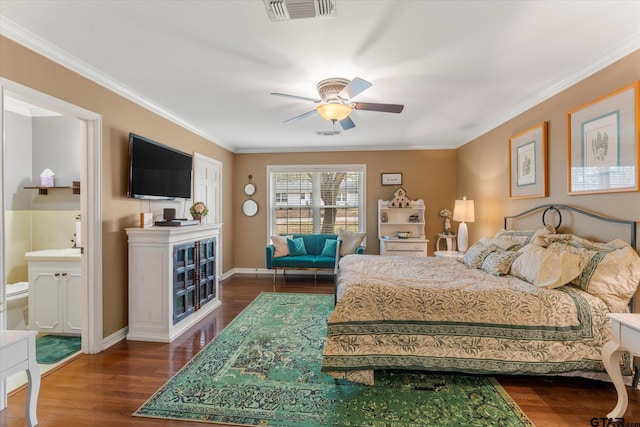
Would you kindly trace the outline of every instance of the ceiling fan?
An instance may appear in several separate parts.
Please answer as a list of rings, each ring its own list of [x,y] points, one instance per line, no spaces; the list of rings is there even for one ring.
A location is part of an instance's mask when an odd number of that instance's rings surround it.
[[[289,119],[284,121],[285,123],[299,120],[317,113],[323,118],[334,123],[339,122],[343,130],[347,130],[355,127],[355,124],[349,116],[353,110],[363,110],[394,113],[401,113],[405,105],[358,102],[353,102],[352,99],[359,94],[373,85],[369,81],[356,77],[351,81],[341,78],[331,78],[320,81],[317,85],[317,89],[321,99],[311,98],[287,94],[272,92],[271,95],[281,96],[296,99],[313,102],[319,104],[315,109]]]

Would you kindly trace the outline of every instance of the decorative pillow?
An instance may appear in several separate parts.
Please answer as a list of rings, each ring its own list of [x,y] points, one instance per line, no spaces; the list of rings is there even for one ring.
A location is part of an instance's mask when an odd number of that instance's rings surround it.
[[[333,239],[326,239],[325,242],[321,255],[321,256],[326,257],[335,257],[336,253],[337,245],[337,240]]]
[[[356,254],[357,249],[365,238],[367,233],[361,233],[351,232],[346,230],[340,229],[338,234],[338,238],[341,242],[340,249],[340,256],[344,256],[350,254]]]
[[[531,243],[537,236],[551,234],[550,230],[546,228],[539,228],[541,229],[529,230],[502,230],[497,233],[495,237],[514,241],[524,245]]]
[[[481,268],[484,260],[491,252],[495,251],[496,247],[485,246],[485,245],[479,242],[474,245],[470,247],[463,257],[462,262],[466,265],[473,268]]]
[[[512,264],[520,254],[520,252],[514,251],[495,251],[490,253],[489,253],[482,263],[482,270],[493,275],[500,276],[508,274]]]
[[[523,245],[513,240],[505,238],[493,237],[495,238],[487,237],[482,237],[479,242],[487,246],[495,245],[501,249],[507,251],[516,251],[522,247]]]
[[[569,252],[555,249],[545,248],[541,246],[531,244],[525,246],[518,251],[521,254],[516,258],[512,264],[509,272],[511,275],[526,281],[536,286],[553,289],[569,283],[579,275],[582,269],[582,261],[580,257]]]
[[[640,279],[640,258],[634,249],[624,241],[617,239],[605,244],[597,243],[572,235],[560,235],[554,239],[544,239],[550,247],[564,249],[580,256],[583,262],[583,267],[578,277],[571,282],[604,301],[611,312],[624,312],[630,300],[637,290]]]
[[[289,250],[287,240],[293,236],[291,234],[286,236],[271,236],[271,240],[273,244],[275,249],[274,254],[274,258],[282,257],[289,255]]]
[[[305,246],[303,237],[297,237],[299,238],[287,239],[289,254],[291,256],[298,256],[307,255],[306,247]]]

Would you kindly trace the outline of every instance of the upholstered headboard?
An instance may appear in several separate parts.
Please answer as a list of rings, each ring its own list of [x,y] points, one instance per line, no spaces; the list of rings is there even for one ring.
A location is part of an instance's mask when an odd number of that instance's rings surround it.
[[[571,233],[586,238],[604,242],[619,238],[628,242],[637,251],[637,221],[612,218],[569,205],[561,204],[544,204],[513,215],[504,216],[504,228],[546,227],[551,226],[559,233]],[[630,309],[635,312],[640,311],[636,305],[639,290],[629,303]],[[540,218],[543,224],[532,222],[535,218]],[[542,212],[541,218],[535,214]]]

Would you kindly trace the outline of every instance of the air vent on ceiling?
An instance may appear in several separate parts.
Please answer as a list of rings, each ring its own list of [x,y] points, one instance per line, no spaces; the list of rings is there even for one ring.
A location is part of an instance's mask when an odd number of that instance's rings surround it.
[[[270,19],[274,21],[282,21],[296,19],[322,17],[336,17],[336,0],[264,0]]]

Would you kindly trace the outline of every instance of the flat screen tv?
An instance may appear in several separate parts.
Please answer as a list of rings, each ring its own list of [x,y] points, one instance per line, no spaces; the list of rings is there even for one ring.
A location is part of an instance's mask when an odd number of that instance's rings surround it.
[[[130,159],[128,197],[142,199],[191,199],[192,156],[141,136],[130,133],[129,138],[129,147]]]

